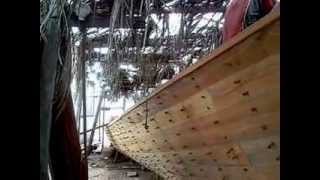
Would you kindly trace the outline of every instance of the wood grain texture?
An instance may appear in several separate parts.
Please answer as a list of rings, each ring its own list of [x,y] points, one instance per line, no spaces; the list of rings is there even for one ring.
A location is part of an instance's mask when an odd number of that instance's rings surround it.
[[[243,180],[267,180],[280,179],[280,55],[280,15],[279,11],[274,11],[247,29],[185,71],[158,89],[150,96],[135,106],[108,127],[108,134],[116,148],[160,175],[166,179],[182,179]],[[144,124],[147,117],[149,128],[145,129]],[[148,109],[145,108],[148,102]],[[145,116],[148,110],[148,117]]]

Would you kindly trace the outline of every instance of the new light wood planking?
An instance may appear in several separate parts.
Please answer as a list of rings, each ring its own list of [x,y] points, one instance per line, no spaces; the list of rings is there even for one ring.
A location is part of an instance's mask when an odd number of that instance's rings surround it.
[[[234,180],[273,180],[280,179],[279,171],[280,163],[280,44],[280,13],[278,9],[269,14],[195,64],[158,89],[148,97],[136,105],[108,127],[108,134],[116,148],[160,175],[166,179],[191,179]],[[148,111],[148,122],[149,128],[145,129],[144,125],[146,117],[146,111]],[[150,107],[146,110],[146,101]]]

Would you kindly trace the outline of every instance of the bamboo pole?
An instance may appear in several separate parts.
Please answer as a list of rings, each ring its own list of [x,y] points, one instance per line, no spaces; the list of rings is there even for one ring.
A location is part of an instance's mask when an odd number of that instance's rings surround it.
[[[80,25],[82,25],[80,29],[82,37],[81,42],[81,49],[80,53],[81,67],[82,85],[82,101],[83,123],[83,132],[87,132],[86,131],[87,127],[86,112],[86,68],[85,64],[86,58],[85,52],[86,46],[86,29],[84,25],[82,24]],[[84,159],[86,163],[87,161],[87,134],[85,133],[83,135],[84,153]]]
[[[98,104],[97,110],[95,115],[95,119],[94,120],[93,125],[90,136],[88,146],[89,144],[88,149],[89,147],[88,152],[88,156],[89,154],[90,153],[92,149],[91,147],[93,140],[96,127],[100,112],[101,112],[101,107],[102,101],[104,98],[104,90],[102,90],[101,93]],[[86,132],[87,131],[82,131],[85,132]],[[87,133],[83,133],[85,134]]]

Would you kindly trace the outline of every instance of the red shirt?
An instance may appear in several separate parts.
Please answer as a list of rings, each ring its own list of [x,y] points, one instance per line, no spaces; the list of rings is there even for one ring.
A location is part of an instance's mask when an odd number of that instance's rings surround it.
[[[223,42],[225,42],[243,30],[244,28],[245,17],[247,12],[248,7],[250,3],[250,0],[231,0],[231,1],[226,10],[225,15],[225,19],[223,31]],[[272,9],[274,5],[274,1],[272,0],[262,0],[262,7],[264,12],[266,13],[270,11]]]

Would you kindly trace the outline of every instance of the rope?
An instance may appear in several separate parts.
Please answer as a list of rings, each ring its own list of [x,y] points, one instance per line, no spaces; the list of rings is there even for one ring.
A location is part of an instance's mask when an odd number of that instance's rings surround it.
[[[149,127],[147,123],[148,123],[148,110],[149,112],[148,107],[148,101],[147,99],[145,105],[146,103],[146,111],[145,124],[145,129],[148,129]]]

